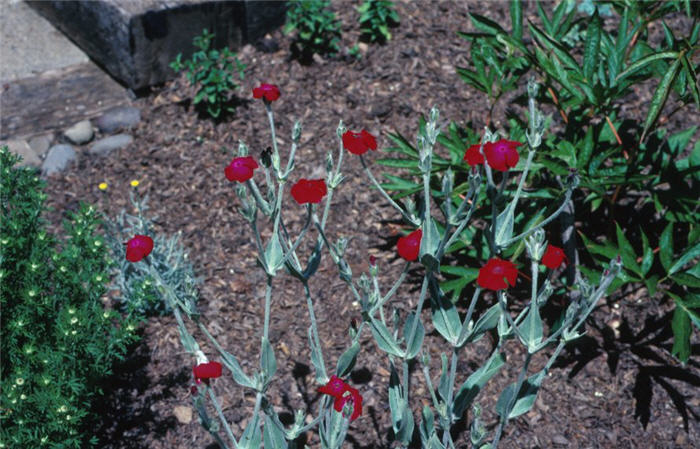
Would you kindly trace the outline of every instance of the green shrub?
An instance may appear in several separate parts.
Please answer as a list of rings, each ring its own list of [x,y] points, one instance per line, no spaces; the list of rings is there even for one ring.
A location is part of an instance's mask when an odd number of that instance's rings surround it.
[[[82,448],[97,443],[90,431],[89,401],[98,391],[97,382],[109,373],[113,360],[123,358],[127,345],[135,340],[135,321],[123,318],[114,311],[106,310],[100,300],[106,292],[110,260],[102,238],[97,235],[98,213],[92,206],[84,205],[63,224],[68,238],[64,242],[46,232],[46,223],[41,216],[46,196],[42,191],[44,185],[33,169],[12,167],[20,160],[4,147],[0,149],[0,335],[2,391],[0,395],[0,448]]]
[[[191,59],[182,62],[182,54],[178,54],[175,60],[169,65],[176,73],[186,68],[186,77],[191,85],[197,88],[193,101],[194,105],[204,104],[205,110],[210,116],[217,118],[224,112],[232,113],[236,110],[231,104],[232,92],[240,88],[233,77],[236,72],[243,80],[245,67],[227,46],[220,50],[210,49],[211,43],[215,35],[204,29],[201,36],[194,37],[193,44],[199,51],[194,52]]]
[[[330,10],[330,0],[301,0],[292,2],[287,12],[287,21],[284,28],[286,34],[297,31],[292,48],[293,53],[303,61],[310,62],[313,54],[332,55],[339,52],[340,24],[336,17],[334,12]]]
[[[391,39],[390,26],[397,26],[399,23],[399,17],[394,8],[394,2],[389,0],[365,0],[357,9],[360,14],[359,20],[363,37],[367,39],[371,42],[376,42],[383,43]]]

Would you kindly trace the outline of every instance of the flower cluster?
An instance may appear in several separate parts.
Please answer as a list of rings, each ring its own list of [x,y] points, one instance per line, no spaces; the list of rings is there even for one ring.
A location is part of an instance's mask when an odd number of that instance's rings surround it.
[[[356,419],[362,414],[362,397],[357,389],[351,387],[340,378],[333,374],[326,385],[318,388],[318,391],[323,394],[326,394],[334,398],[334,409],[338,412],[342,412],[345,406],[348,402],[352,404],[353,410],[350,416],[350,422]]]

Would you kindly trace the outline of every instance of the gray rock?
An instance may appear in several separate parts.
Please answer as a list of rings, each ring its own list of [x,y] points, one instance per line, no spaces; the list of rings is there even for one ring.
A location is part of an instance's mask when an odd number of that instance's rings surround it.
[[[90,120],[84,120],[75,124],[69,128],[64,131],[64,136],[68,138],[72,143],[79,145],[89,142],[93,137],[94,134]]]
[[[117,130],[125,128],[130,128],[136,125],[141,120],[140,111],[137,107],[123,106],[119,106],[108,110],[101,116],[95,120],[95,125],[104,133],[111,133]]]
[[[119,134],[100,139],[94,142],[89,150],[89,154],[105,156],[114,150],[126,147],[133,142],[133,136],[126,134]]]
[[[41,161],[39,157],[25,140],[14,140],[4,143],[3,146],[7,145],[10,152],[22,157],[22,161],[17,165],[22,166],[32,166],[37,167],[41,165]]]
[[[216,31],[214,46],[218,48],[226,46],[237,52],[244,43],[252,43],[267,33],[283,25],[285,19],[286,1],[237,0],[233,1],[189,0],[129,0],[77,1],[45,0],[28,2],[30,6],[40,13],[115,77],[135,90],[166,81],[174,75],[168,64],[181,52],[186,59],[195,51],[191,40],[205,28]]]
[[[29,145],[32,149],[37,155],[41,156],[45,155],[48,151],[50,147],[53,140],[53,134],[45,134],[47,135],[36,136],[29,140]]]
[[[71,145],[63,144],[59,144],[51,147],[49,150],[42,166],[42,173],[49,175],[65,170],[69,163],[76,159],[77,153]]]

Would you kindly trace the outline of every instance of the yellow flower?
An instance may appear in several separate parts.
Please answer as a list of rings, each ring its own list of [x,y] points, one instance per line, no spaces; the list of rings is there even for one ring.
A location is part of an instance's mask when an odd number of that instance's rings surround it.
[[[108,185],[106,182],[103,182],[98,185],[98,188],[103,191],[107,189]]]
[[[132,180],[130,183],[131,186],[133,187],[137,187],[139,185],[139,181],[137,180]]]

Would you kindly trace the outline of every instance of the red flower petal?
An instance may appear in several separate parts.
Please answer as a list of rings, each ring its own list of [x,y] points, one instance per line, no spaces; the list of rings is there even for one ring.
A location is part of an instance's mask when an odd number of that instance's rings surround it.
[[[356,419],[361,415],[362,409],[362,397],[357,389],[348,386],[346,392],[350,393],[336,398],[334,402],[334,409],[338,412],[342,412],[347,402],[350,401],[353,405],[353,409],[352,413],[350,417],[350,421],[354,421]]]
[[[418,229],[404,237],[399,238],[397,245],[398,254],[407,261],[414,261],[418,258],[422,236],[422,230]]]
[[[369,150],[377,150],[377,145],[376,138],[364,129],[360,132],[346,131],[342,136],[343,145],[351,154],[361,155],[365,153]]]
[[[483,164],[485,160],[483,155],[480,151],[481,146],[480,144],[476,144],[469,147],[466,151],[464,156],[464,160],[472,167],[478,165]]]
[[[280,91],[278,87],[274,85],[264,83],[259,86],[253,89],[253,97],[257,99],[264,98],[264,100],[268,102],[272,102],[276,100],[280,97]]]
[[[318,388],[318,391],[323,394],[327,394],[335,398],[342,396],[347,390],[348,386],[343,380],[335,375],[332,375],[330,379],[326,385]]]
[[[291,194],[298,204],[316,203],[320,203],[322,198],[327,194],[327,188],[324,179],[313,180],[301,179],[291,188]]]
[[[518,273],[516,266],[512,262],[496,258],[492,258],[479,270],[477,282],[480,287],[496,291],[508,288],[510,286],[514,286],[516,282]]]
[[[502,139],[496,142],[488,142],[484,144],[484,154],[489,165],[492,169],[500,171],[505,171],[516,166],[519,158],[517,147],[522,145],[522,143]]]
[[[255,160],[250,156],[243,157],[235,157],[225,169],[225,176],[230,181],[244,182],[252,178],[254,170],[258,168],[259,166]]]
[[[126,259],[131,262],[137,262],[148,256],[153,249],[154,245],[153,241],[150,237],[142,235],[136,235],[127,242],[126,255]]]
[[[206,363],[200,364],[193,367],[193,373],[195,378],[200,379],[204,379],[217,378],[222,375],[222,365],[217,362],[208,362]]]
[[[557,247],[550,244],[547,247],[541,261],[542,264],[551,269],[556,269],[566,260],[566,256],[562,248]]]

